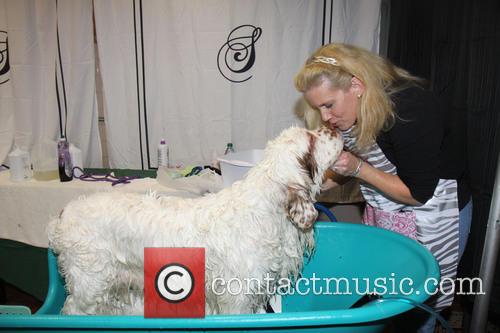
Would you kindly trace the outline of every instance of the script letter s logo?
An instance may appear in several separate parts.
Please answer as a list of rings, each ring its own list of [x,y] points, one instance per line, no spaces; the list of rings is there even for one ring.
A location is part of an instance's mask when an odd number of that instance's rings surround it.
[[[219,71],[223,77],[232,82],[239,83],[244,82],[250,79],[253,75],[246,74],[254,65],[256,58],[256,53],[255,44],[262,35],[262,28],[251,25],[241,25],[232,30],[227,37],[227,41],[219,50],[217,58]]]

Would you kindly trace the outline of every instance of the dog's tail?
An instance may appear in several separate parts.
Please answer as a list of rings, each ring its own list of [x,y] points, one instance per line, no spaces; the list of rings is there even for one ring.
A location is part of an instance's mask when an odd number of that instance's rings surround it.
[[[51,248],[55,253],[59,253],[60,252],[62,248],[62,243],[61,245],[60,240],[62,240],[62,232],[61,227],[63,212],[64,214],[64,209],[63,209],[57,218],[55,218],[50,221],[47,226],[47,234],[49,242],[49,248]]]
[[[67,204],[57,217],[53,218],[48,224],[46,229],[49,242],[49,247],[57,254],[68,251],[74,252],[76,245],[82,240],[82,232],[78,227],[78,220],[75,220],[75,205],[77,208],[80,201],[73,201]]]

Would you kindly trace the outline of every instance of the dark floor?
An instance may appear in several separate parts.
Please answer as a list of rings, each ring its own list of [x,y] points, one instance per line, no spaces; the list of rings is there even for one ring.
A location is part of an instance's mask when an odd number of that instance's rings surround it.
[[[31,309],[31,313],[35,313],[42,306],[43,302],[32,296],[26,293],[12,285],[0,280],[0,304],[5,305],[23,305],[28,307]]]
[[[472,311],[472,307],[473,305],[470,301],[464,300],[463,296],[456,296],[452,305],[451,308],[444,312],[443,316],[454,331],[456,333],[469,333],[468,326],[469,328]],[[500,322],[498,317],[494,314],[490,314],[489,319],[493,321],[488,322],[487,329],[485,333],[500,333]],[[437,325],[435,333],[445,333],[447,332],[441,325]]]

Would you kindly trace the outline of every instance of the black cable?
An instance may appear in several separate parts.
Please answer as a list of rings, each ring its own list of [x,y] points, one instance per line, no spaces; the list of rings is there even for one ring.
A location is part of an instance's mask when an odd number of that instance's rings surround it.
[[[144,162],[142,144],[142,138],[141,113],[140,100],[139,77],[138,59],[137,40],[137,34],[136,11],[136,0],[133,0],[133,6],[134,28],[134,36],[135,52],[136,74],[137,101],[138,113],[139,135],[139,140],[141,160],[141,167],[144,171]]]
[[[329,39],[329,43],[333,42],[332,41],[332,29],[333,21],[332,23],[333,19],[333,0],[331,0],[330,7],[331,5],[330,10],[330,22]]]
[[[66,94],[65,87],[64,73],[63,70],[61,53],[60,42],[58,24],[58,20],[57,11],[58,1],[56,0],[56,30],[57,42],[58,50],[59,64],[61,75],[62,86],[63,90],[63,94],[65,110],[65,118],[64,131],[63,135],[68,141],[67,134],[67,119],[68,115],[67,104]]]
[[[143,103],[144,121],[145,131],[146,147],[148,163],[148,169],[152,168],[151,166],[149,146],[149,140],[147,111],[146,90],[145,70],[144,51],[144,44],[143,21],[142,0],[139,0],[140,19],[141,35],[141,45],[142,61],[142,65],[143,97]]]
[[[56,93],[58,109],[59,116],[59,120],[60,136],[61,137],[63,136],[63,132],[62,117],[60,99],[58,86],[57,73],[57,69],[56,67],[55,75]]]
[[[322,33],[322,44],[320,45],[325,45],[325,34],[326,12],[326,1],[328,0],[323,0],[323,16]]]

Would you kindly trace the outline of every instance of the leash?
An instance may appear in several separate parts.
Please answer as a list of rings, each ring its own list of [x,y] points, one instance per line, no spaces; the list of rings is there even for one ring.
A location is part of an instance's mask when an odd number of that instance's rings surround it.
[[[114,186],[120,184],[127,184],[131,182],[131,180],[137,179],[140,177],[136,176],[127,176],[119,177],[113,176],[110,172],[102,176],[100,175],[93,175],[89,173],[85,173],[83,169],[79,167],[75,166],[72,170],[73,174],[75,169],[80,171],[83,174],[78,177],[74,177],[84,181],[88,181],[93,182],[102,181],[111,182],[111,185]]]

